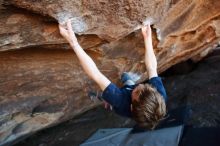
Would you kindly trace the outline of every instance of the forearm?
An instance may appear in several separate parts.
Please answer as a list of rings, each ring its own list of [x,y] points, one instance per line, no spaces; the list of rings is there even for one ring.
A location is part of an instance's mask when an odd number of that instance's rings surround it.
[[[156,57],[154,53],[152,42],[152,39],[150,38],[146,38],[144,39],[145,47],[145,61],[146,67],[149,77],[150,78],[158,76],[157,73],[157,62]]]
[[[80,63],[84,70],[90,78],[94,80],[96,82],[97,82],[101,89],[104,90],[107,85],[111,83],[110,82],[99,70],[94,62],[91,58],[91,57],[86,54],[86,53],[78,43],[78,42],[76,43],[70,43],[80,62]]]

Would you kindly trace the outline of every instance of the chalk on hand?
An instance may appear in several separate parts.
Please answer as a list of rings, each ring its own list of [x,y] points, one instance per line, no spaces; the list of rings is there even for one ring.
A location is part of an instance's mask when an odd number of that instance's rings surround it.
[[[71,22],[73,29],[74,32],[77,33],[81,33],[85,32],[88,28],[86,23],[83,18],[84,17],[73,17],[75,18],[71,18]]]
[[[144,25],[152,25],[154,23],[154,19],[152,18],[148,18],[141,23]]]
[[[142,23],[142,24],[137,25],[133,30],[134,31],[139,29],[144,26],[150,24],[148,25],[152,25],[155,21],[153,18],[149,17],[145,19]]]

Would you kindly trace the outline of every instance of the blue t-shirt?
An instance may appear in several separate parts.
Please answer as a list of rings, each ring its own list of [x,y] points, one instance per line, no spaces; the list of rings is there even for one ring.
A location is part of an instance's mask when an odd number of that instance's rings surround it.
[[[126,85],[121,88],[118,88],[115,84],[111,83],[105,88],[105,89],[102,95],[102,98],[110,104],[112,105],[116,113],[122,116],[129,117],[131,117],[131,94],[133,90],[137,85]],[[160,77],[154,77],[143,83],[148,83],[157,89],[157,90],[164,98],[165,102],[167,101],[167,97],[166,92],[163,85],[162,81]]]

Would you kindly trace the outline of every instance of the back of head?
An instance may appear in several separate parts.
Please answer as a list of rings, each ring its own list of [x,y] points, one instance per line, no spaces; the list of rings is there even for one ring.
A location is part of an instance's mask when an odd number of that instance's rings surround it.
[[[148,129],[154,129],[160,121],[161,120],[162,120],[166,113],[166,105],[164,100],[160,93],[153,87],[151,85],[147,84],[142,84],[141,86],[137,86],[133,92],[135,92],[136,93],[131,95],[134,96],[139,96],[138,101],[132,101],[132,115],[134,119],[138,124],[140,127]]]

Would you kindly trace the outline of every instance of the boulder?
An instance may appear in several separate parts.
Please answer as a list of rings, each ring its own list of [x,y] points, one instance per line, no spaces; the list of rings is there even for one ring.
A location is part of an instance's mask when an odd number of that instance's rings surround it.
[[[60,35],[57,23],[53,18],[47,17],[41,17],[43,16],[37,14],[31,13],[28,11],[21,9],[19,9],[9,6],[6,8],[1,10],[0,18],[0,51],[14,50],[24,48],[30,47],[34,47],[38,46],[41,47],[53,48],[58,46],[63,49],[68,48],[69,48],[66,41]],[[78,37],[79,41],[85,49],[90,48],[102,43],[102,40],[96,35],[82,35]]]
[[[137,1],[127,0],[123,1],[121,0],[117,1],[99,0],[66,1],[64,0],[59,1],[55,0],[40,0],[36,1],[30,0],[9,0],[8,2],[18,7],[24,8],[44,15],[50,16],[56,19],[60,23],[64,23],[67,19],[72,18],[73,27],[74,31],[79,34],[95,34],[104,39],[109,41],[119,39],[140,28],[140,27],[143,22],[150,21],[155,22],[162,18],[163,16],[168,10],[170,6],[171,0],[167,0],[163,1],[159,0],[151,1],[141,0]]]
[[[142,36],[139,29],[143,23],[151,23],[153,30],[153,35],[154,49],[158,62],[158,72],[160,73],[180,62],[190,59],[197,61],[202,59],[216,47],[220,40],[220,1],[212,0],[200,1],[202,0],[154,0],[156,1],[132,0],[118,1],[110,2],[106,0],[86,0],[76,1],[62,0],[58,1],[52,0],[0,0],[0,66],[0,145],[10,145],[31,134],[42,129],[58,124],[86,111],[100,104],[100,102],[90,100],[86,94],[90,91],[99,91],[97,85],[92,81],[88,77],[82,70],[76,57],[67,42],[60,36],[57,22],[63,23],[70,18],[72,19],[73,28],[77,34],[80,43],[85,50],[94,60],[101,71],[113,82],[120,85],[119,78],[121,73],[125,71],[137,72],[142,76],[141,80],[146,79],[144,60],[144,45]]]

